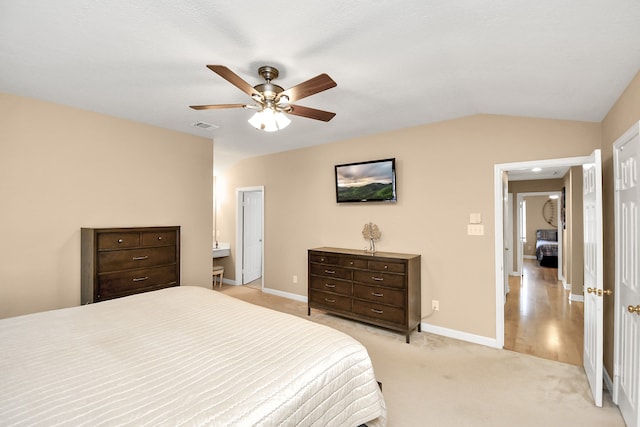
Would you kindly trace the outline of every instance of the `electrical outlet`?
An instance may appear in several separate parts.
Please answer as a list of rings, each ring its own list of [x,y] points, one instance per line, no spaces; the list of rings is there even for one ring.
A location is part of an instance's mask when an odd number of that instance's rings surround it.
[[[293,276],[292,280],[294,284],[298,283],[298,279],[297,275],[293,275]]]
[[[438,311],[439,309],[439,301],[437,300],[432,300],[432,308],[434,311]]]

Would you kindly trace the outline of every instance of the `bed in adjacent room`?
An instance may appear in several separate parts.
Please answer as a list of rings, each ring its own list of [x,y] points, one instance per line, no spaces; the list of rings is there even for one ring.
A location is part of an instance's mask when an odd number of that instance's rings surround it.
[[[0,378],[0,425],[135,425],[332,426],[385,425],[385,405],[366,349],[356,340],[343,333],[307,320],[253,305],[205,288],[180,286],[87,305],[0,320]]]
[[[557,230],[553,229],[540,229],[536,231],[536,257],[540,266],[551,267],[558,268],[558,241]]]

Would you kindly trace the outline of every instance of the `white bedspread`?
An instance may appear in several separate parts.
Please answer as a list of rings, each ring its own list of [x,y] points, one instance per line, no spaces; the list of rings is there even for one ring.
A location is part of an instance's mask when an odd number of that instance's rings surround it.
[[[252,305],[208,289],[182,286],[89,305],[0,320],[0,425],[54,425],[120,426],[124,425],[307,426],[355,426],[379,418],[370,425],[384,425],[385,408],[366,349],[358,342],[345,334],[307,320]]]

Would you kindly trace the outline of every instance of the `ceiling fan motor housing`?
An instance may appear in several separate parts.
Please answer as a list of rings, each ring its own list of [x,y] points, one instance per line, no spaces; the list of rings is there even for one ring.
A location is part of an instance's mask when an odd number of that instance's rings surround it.
[[[279,77],[279,71],[275,67],[269,66],[263,66],[259,68],[258,73],[266,82],[255,86],[254,87],[257,91],[262,93],[266,101],[267,100],[275,100],[278,94],[284,91],[284,88],[278,85],[270,83],[271,81]]]

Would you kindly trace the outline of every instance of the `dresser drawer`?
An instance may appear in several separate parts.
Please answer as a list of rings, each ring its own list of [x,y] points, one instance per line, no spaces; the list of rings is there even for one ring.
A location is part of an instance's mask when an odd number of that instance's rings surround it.
[[[140,268],[170,264],[176,262],[176,250],[175,246],[162,247],[139,249],[131,249],[116,251],[106,251],[98,253],[98,268],[100,272],[106,272]]]
[[[368,263],[368,269],[372,270],[384,272],[405,273],[405,264],[396,262],[374,261],[370,260]]]
[[[353,300],[353,312],[363,316],[382,321],[404,325],[405,323],[405,312],[403,309],[395,307],[391,307],[379,304],[357,300]]]
[[[340,258],[339,262],[339,265],[347,267],[358,268],[367,268],[367,260],[354,258],[344,257],[346,258]]]
[[[330,255],[319,253],[310,253],[309,256],[309,260],[310,262],[326,264],[330,264],[337,265],[338,263],[338,257],[334,255]]]
[[[102,274],[98,276],[98,299],[105,299],[125,294],[129,292],[134,293],[140,292],[140,289],[163,285],[177,284],[178,281],[176,268],[175,264],[170,266],[146,268],[119,272]]]
[[[349,297],[315,290],[311,290],[310,301],[315,304],[320,306],[324,306],[331,309],[345,311],[351,311],[352,307],[352,299]]]
[[[149,246],[172,245],[176,244],[176,231],[143,231],[141,234],[141,246]]]
[[[345,295],[352,295],[352,285],[350,281],[346,281],[337,279],[321,277],[313,276],[312,275],[310,284],[312,289],[317,290],[332,292]]]
[[[97,246],[98,250],[113,249],[117,249],[137,247],[140,245],[140,232],[108,232],[98,234],[97,241]]]
[[[405,291],[401,290],[370,286],[358,284],[353,284],[353,296],[356,298],[362,299],[378,303],[400,307],[404,307],[405,303]]]
[[[326,277],[351,280],[352,276],[352,271],[349,269],[340,267],[323,265],[319,264],[311,264],[310,268],[311,274]]]
[[[353,280],[361,283],[401,288],[405,288],[405,275],[393,274],[374,271],[358,271],[354,271]]]

